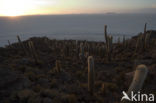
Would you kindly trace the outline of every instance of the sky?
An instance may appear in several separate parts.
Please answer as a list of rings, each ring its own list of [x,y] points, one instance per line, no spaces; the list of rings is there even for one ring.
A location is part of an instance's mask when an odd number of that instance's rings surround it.
[[[61,14],[85,14],[104,13],[156,13],[156,0],[0,0],[0,16],[11,16],[30,15],[34,15]]]

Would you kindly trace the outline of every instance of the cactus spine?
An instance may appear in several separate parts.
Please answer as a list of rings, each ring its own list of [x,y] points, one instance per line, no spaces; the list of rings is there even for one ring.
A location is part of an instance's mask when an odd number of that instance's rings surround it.
[[[136,92],[140,91],[143,85],[144,81],[146,78],[148,71],[148,69],[145,65],[141,64],[143,65],[138,65],[137,67],[134,75],[133,80],[128,90],[128,93],[126,94],[130,95],[131,93],[131,91]]]
[[[92,56],[89,56],[88,59],[88,90],[91,95],[93,94],[94,90],[94,60]]]

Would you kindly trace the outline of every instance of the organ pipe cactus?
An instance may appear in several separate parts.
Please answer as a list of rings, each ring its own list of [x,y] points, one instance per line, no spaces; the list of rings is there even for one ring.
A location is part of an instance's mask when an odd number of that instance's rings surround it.
[[[94,60],[92,56],[89,56],[88,59],[88,90],[91,95],[94,93]]]
[[[147,76],[148,70],[148,69],[145,65],[141,64],[143,65],[138,65],[135,72],[132,83],[131,84],[128,90],[128,93],[126,94],[130,95],[133,90],[134,93],[140,91]]]

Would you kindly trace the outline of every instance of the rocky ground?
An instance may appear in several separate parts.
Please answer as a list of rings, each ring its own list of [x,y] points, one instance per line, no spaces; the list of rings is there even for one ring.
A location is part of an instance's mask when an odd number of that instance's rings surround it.
[[[144,64],[149,68],[149,72],[141,92],[146,93],[152,93],[156,94],[156,78],[154,78],[156,75],[156,38],[152,37],[154,35],[155,37],[155,32],[152,32],[152,35],[148,43],[146,48],[142,48],[142,44],[136,47],[139,35],[129,40],[126,40],[125,43],[121,42],[116,43],[112,44],[112,50],[110,51],[111,55],[108,57],[105,46],[104,42],[89,42],[85,41],[65,40],[51,40],[45,37],[39,38],[35,37],[25,41],[8,45],[4,48],[0,47],[0,103],[119,103],[122,96],[122,90],[127,91],[131,82],[136,66],[140,64]],[[87,57],[93,55],[95,64],[95,80],[94,93],[92,96],[88,91],[88,70]],[[82,55],[81,46],[79,46],[83,43],[84,51],[84,55]],[[33,42],[33,49],[29,44],[30,41]],[[59,61],[57,66],[56,61]],[[60,69],[58,72],[58,68]]]

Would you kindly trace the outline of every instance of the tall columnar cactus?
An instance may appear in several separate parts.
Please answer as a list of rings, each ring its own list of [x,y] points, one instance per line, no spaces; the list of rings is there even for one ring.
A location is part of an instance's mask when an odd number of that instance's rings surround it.
[[[79,55],[82,59],[84,56],[84,46],[82,42],[80,45],[80,55]]]
[[[126,94],[130,95],[132,90],[134,93],[135,93],[141,90],[141,89],[146,78],[148,71],[148,69],[145,65],[141,64],[143,65],[138,65],[137,67],[134,75],[133,80],[128,90],[128,93]]]
[[[58,60],[56,60],[56,65],[55,63],[56,68],[55,66],[55,70],[57,73],[61,72],[61,62]]]
[[[110,41],[108,43],[109,51],[111,51],[113,46],[113,38],[110,34],[108,37],[108,41]]]
[[[17,37],[19,44],[21,48],[22,50],[23,48],[24,53],[27,55],[26,49],[19,36],[18,34]]]
[[[126,47],[126,39],[124,34],[123,39],[123,46]]]
[[[145,23],[144,28],[144,36],[146,33],[147,27],[147,23]]]
[[[36,50],[32,41],[29,41],[28,44],[30,52],[35,60],[36,63],[39,63],[39,58],[36,52]]]
[[[89,56],[88,59],[88,90],[91,95],[94,93],[94,60],[92,56]]]
[[[139,35],[141,36],[138,36],[136,44],[136,50],[137,52],[140,48],[142,50],[144,47],[144,36],[141,32]]]
[[[11,45],[11,44],[9,40],[8,41],[9,48]]]
[[[108,42],[107,29],[107,25],[105,25],[104,28],[104,33],[106,45],[107,49],[108,47]]]
[[[107,58],[109,62],[111,59],[111,53],[113,45],[112,46],[113,42],[113,38],[110,34],[110,36],[107,35],[107,25],[105,25],[104,30],[105,38],[106,44]]]
[[[117,39],[118,44],[120,44],[120,37],[118,37],[118,41]]]
[[[146,47],[145,40],[147,33],[147,23],[145,23],[144,28],[144,32],[142,36],[142,38],[143,44],[140,45],[143,45],[143,49],[147,48]]]
[[[149,46],[151,33],[152,32],[148,33],[147,33],[145,37],[145,48],[147,48]]]

